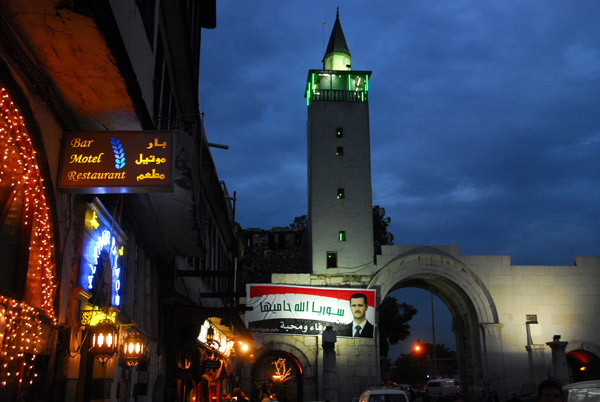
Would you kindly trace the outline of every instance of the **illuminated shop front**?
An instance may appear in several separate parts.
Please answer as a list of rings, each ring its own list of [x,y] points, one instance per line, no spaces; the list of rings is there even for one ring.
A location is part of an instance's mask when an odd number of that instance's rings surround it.
[[[56,277],[54,239],[44,181],[38,165],[37,157],[22,114],[5,88],[1,88],[0,111],[0,157],[2,161],[0,172],[0,198],[3,211],[0,217],[0,255],[2,259],[2,268],[0,272],[0,394],[6,400],[17,399],[26,394],[37,396],[41,395],[46,380],[49,360],[53,346],[50,341],[55,333],[57,320],[53,306],[53,300],[56,289]]]
[[[183,401],[214,402],[219,401],[221,394],[231,392],[232,388],[239,385],[238,370],[240,366],[252,356],[253,348],[248,334],[242,335],[233,329],[226,319],[213,316],[205,319],[201,325],[196,339],[193,345],[180,343],[177,352],[177,364],[178,368],[177,381],[178,400]]]
[[[79,282],[82,298],[80,317],[81,328],[85,328],[81,342],[82,359],[80,367],[79,386],[86,398],[103,398],[107,396],[106,391],[98,391],[108,387],[116,378],[116,367],[121,366],[134,367],[144,354],[135,352],[136,343],[138,350],[144,346],[138,333],[138,341],[132,341],[135,323],[131,322],[124,323],[121,311],[124,298],[124,261],[127,238],[119,223],[118,211],[110,213],[96,197],[92,202],[85,204],[82,251],[80,261]]]

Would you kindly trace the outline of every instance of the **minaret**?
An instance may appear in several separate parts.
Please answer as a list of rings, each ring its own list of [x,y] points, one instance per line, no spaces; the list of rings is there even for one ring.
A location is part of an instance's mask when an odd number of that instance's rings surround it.
[[[370,144],[368,94],[370,71],[351,71],[351,56],[340,24],[339,9],[323,60],[323,70],[309,70],[305,95],[307,99],[308,113],[307,133],[308,139],[308,204],[309,230],[313,274],[349,274],[354,273],[367,274],[373,272],[374,262],[371,178],[370,163]]]

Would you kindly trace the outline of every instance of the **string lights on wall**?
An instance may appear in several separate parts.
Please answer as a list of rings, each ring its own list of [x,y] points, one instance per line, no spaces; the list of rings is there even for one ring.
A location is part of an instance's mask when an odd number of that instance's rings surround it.
[[[35,151],[27,132],[23,117],[5,88],[1,88],[0,111],[0,158],[2,165],[0,172],[0,200],[4,205],[4,210],[0,219],[0,227],[12,234],[15,245],[15,257],[12,265],[5,268],[14,272],[16,277],[25,276],[25,289],[22,300],[16,300],[10,297],[0,296],[0,386],[13,384],[32,383],[36,375],[34,371],[35,359],[48,335],[45,330],[57,323],[53,307],[54,294],[56,289],[53,240],[44,182],[39,170]]]

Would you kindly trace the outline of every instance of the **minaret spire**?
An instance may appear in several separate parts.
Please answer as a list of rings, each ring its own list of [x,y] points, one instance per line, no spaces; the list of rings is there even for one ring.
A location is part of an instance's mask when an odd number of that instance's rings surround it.
[[[341,70],[345,71],[350,70],[350,63],[351,57],[340,22],[339,15],[339,7],[336,8],[336,19],[331,34],[325,53],[323,60],[324,70]]]

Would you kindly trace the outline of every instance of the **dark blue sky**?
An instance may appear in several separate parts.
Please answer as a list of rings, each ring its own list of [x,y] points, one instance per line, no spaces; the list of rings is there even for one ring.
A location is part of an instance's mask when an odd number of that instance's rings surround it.
[[[303,96],[308,69],[322,68],[321,59],[339,6],[341,23],[352,57],[352,69],[373,71],[369,95],[371,132],[373,203],[383,206],[392,220],[390,230],[395,236],[395,244],[458,245],[462,254],[510,255],[514,265],[572,265],[575,255],[600,255],[600,8],[597,1],[417,1],[313,1],[291,2],[264,0],[257,2],[217,1],[217,29],[203,31],[201,65],[200,103],[209,142],[229,144],[230,150],[212,149],[220,179],[225,181],[230,192],[237,191],[236,220],[244,227],[288,226],[296,216],[307,213],[306,174],[306,101]]]

